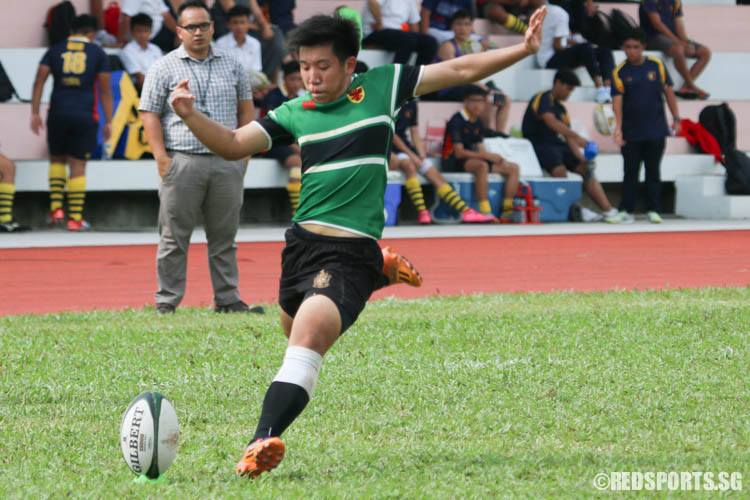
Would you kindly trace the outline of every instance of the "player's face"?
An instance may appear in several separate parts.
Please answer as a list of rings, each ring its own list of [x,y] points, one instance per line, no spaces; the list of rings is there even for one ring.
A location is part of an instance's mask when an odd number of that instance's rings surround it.
[[[250,27],[249,19],[245,16],[236,16],[229,19],[228,26],[235,38],[243,38],[247,34]]]
[[[299,92],[303,85],[301,74],[299,72],[295,72],[284,76],[284,81],[287,91],[291,97],[296,96]]]
[[[203,52],[208,50],[213,36],[213,23],[210,18],[208,12],[202,8],[189,8],[184,10],[178,21],[177,33],[185,48],[189,52]]]
[[[456,39],[461,41],[466,40],[469,38],[473,30],[472,22],[470,18],[466,18],[464,19],[456,19],[452,25],[452,28]]]
[[[575,88],[573,85],[564,83],[558,80],[556,80],[553,85],[553,96],[559,100],[563,101],[567,100]]]
[[[473,118],[479,116],[484,110],[486,106],[487,102],[486,97],[479,95],[472,95],[464,99],[464,104],[467,111]]]
[[[147,26],[138,25],[133,28],[132,33],[133,39],[141,46],[145,47],[148,43],[152,32],[151,28]]]
[[[331,44],[322,46],[314,46],[300,47],[299,54],[302,81],[304,82],[305,87],[311,94],[314,102],[324,104],[335,100],[342,96],[349,86],[356,62],[356,58],[351,57],[342,64],[333,52]]]
[[[644,46],[639,40],[629,39],[624,42],[622,47],[626,55],[627,59],[630,63],[638,64],[642,63]]]

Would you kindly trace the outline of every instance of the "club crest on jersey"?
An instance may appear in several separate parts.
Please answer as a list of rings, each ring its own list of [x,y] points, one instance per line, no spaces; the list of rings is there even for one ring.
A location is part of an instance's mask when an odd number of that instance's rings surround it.
[[[358,87],[350,91],[347,96],[350,101],[354,103],[359,103],[363,100],[365,96],[365,92],[362,86],[358,86]]]
[[[312,286],[315,288],[327,288],[330,283],[331,275],[324,270],[321,270],[314,278]]]
[[[656,80],[656,72],[652,71],[649,71],[648,74],[648,79],[652,81]]]

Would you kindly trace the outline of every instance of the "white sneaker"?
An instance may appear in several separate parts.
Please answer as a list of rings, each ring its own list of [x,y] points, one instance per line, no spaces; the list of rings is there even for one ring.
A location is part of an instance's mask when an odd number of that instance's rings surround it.
[[[581,214],[583,222],[597,222],[602,220],[603,216],[596,212],[585,207],[581,207]]]
[[[605,217],[605,222],[613,224],[619,224],[621,223],[626,224],[630,224],[635,221],[635,217],[631,214],[625,211],[619,211],[618,213],[612,216]]]
[[[654,211],[649,211],[647,215],[648,215],[648,219],[650,223],[658,224],[663,222],[663,220],[658,212]]]
[[[595,101],[600,104],[607,103],[612,101],[611,94],[611,88],[603,86],[597,88],[595,97]]]

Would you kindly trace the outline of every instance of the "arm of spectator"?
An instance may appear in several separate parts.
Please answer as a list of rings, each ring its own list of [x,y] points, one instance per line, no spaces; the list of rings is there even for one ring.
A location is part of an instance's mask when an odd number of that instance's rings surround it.
[[[450,41],[446,41],[441,44],[440,45],[437,53],[437,57],[442,61],[446,61],[455,58],[455,52],[453,46]]]
[[[565,39],[565,37],[555,37],[553,41],[553,48],[556,53],[562,51],[566,48],[566,44],[562,43]]]
[[[503,157],[497,154],[488,152],[481,141],[477,146],[478,152],[481,156],[481,158],[491,163],[496,164],[503,164],[504,162]]]
[[[566,138],[566,141],[571,151],[578,161],[582,163],[588,163],[588,160],[586,160],[581,148],[586,146],[581,146],[578,142],[571,138]]]
[[[612,96],[613,102],[613,110],[615,117],[616,126],[613,135],[613,139],[616,145],[621,147],[625,145],[625,142],[622,135],[622,127],[623,105],[623,99],[622,94],[616,94]]]
[[[549,129],[562,136],[567,140],[571,140],[575,144],[580,147],[585,147],[588,141],[579,135],[564,123],[557,118],[554,113],[548,112],[542,114],[540,118]]]
[[[40,131],[44,129],[43,122],[39,113],[42,92],[44,84],[51,72],[51,68],[45,64],[40,64],[36,75],[32,91],[31,108],[31,129],[35,135],[39,135]]]
[[[90,6],[91,14],[95,16],[97,20],[97,26],[99,30],[105,27],[103,12],[102,0],[90,0]]]
[[[427,156],[419,130],[418,126],[414,125],[409,128],[410,136],[418,154],[421,160],[424,160]]]
[[[175,19],[169,11],[165,11],[167,12],[162,13],[163,21],[163,25],[170,31],[174,33],[176,32],[177,23]]]
[[[102,130],[102,136],[105,142],[109,139],[112,130],[111,128],[114,108],[112,95],[110,73],[108,72],[101,72],[97,74],[97,80],[102,107],[105,117],[105,124]]]
[[[260,27],[262,33],[261,35],[264,40],[268,40],[274,37],[274,32],[271,23],[266,19],[261,10],[256,0],[249,0],[249,6],[254,19]]]
[[[382,15],[380,5],[377,0],[368,0],[367,3],[368,8],[372,14],[375,22],[372,26],[373,31],[378,31],[382,29]]]
[[[127,41],[127,35],[130,31],[130,16],[126,14],[122,13],[120,19],[118,27],[118,32],[117,39],[120,45],[124,45]]]
[[[420,12],[420,16],[419,31],[423,34],[427,34],[430,26],[431,9],[422,6]]]
[[[672,40],[677,43],[681,43],[681,41],[676,34],[671,31],[661,20],[658,12],[648,12],[647,14],[650,21],[654,29],[660,33],[668,37]]]
[[[414,95],[422,95],[442,89],[479,81],[504,69],[519,61],[527,56],[538,52],[542,37],[542,23],[546,14],[546,7],[543,6],[535,11],[529,22],[529,27],[525,34],[524,43],[480,53],[471,54],[438,63],[425,66],[422,77]]]
[[[683,18],[682,16],[679,16],[674,19],[674,26],[676,34],[680,41],[685,45],[686,49],[685,55],[688,57],[695,57],[696,48],[694,44],[690,43],[686,30]]]
[[[666,85],[664,89],[665,96],[668,107],[673,118],[673,124],[672,128],[674,131],[675,135],[679,136],[681,132],[681,118],[680,118],[677,100],[672,86]]]
[[[168,156],[165,148],[162,127],[159,117],[156,113],[140,110],[139,115],[143,123],[147,141],[151,148],[152,153],[157,163],[158,172],[159,176],[163,178],[167,171],[171,163],[172,159]]]

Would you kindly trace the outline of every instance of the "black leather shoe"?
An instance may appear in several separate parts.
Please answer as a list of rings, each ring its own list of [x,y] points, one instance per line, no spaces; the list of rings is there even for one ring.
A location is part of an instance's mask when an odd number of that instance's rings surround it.
[[[245,303],[241,301],[232,304],[220,306],[221,305],[216,305],[214,310],[218,313],[247,313],[264,314],[264,308],[261,306],[254,306],[250,307]]]

